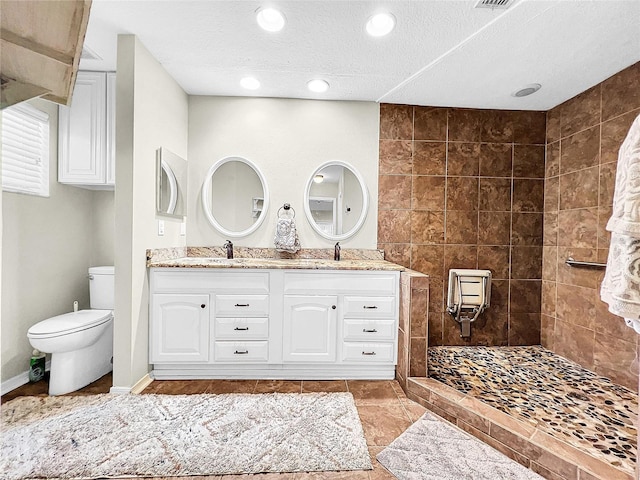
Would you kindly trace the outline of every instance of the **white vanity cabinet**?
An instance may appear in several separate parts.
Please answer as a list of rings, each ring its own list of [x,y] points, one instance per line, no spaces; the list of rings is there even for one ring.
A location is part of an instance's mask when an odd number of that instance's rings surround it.
[[[58,182],[91,189],[108,189],[113,190],[115,182],[115,72],[92,72],[82,71],[78,73],[70,107],[59,106],[59,129]]]
[[[150,310],[150,361],[153,365],[153,377],[161,379],[200,378],[339,379],[392,379],[395,375],[397,348],[399,271],[209,268],[150,268],[151,305]],[[184,318],[184,328],[180,331],[181,318]]]
[[[305,295],[298,296],[286,295],[284,299],[283,334],[283,362],[335,362],[337,349],[336,335],[337,331],[337,306],[338,300],[337,296],[323,296]]]
[[[150,363],[163,362],[207,362],[209,358],[209,295],[177,294],[154,294],[151,301],[153,310],[151,314],[154,319],[150,326],[150,359]]]

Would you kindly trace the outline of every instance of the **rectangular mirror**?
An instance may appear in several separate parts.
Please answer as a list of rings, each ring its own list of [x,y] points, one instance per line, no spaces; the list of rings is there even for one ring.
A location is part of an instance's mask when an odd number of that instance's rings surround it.
[[[187,187],[187,161],[179,156],[163,147],[156,150],[156,210],[158,215],[182,218],[187,215],[186,205]]]

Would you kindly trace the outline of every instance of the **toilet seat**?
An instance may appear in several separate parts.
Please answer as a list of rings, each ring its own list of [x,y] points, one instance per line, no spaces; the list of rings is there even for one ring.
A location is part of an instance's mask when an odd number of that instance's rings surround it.
[[[51,338],[71,334],[92,328],[108,322],[112,317],[112,310],[79,310],[81,311],[68,313],[46,319],[32,326],[28,331],[27,336],[30,338]]]

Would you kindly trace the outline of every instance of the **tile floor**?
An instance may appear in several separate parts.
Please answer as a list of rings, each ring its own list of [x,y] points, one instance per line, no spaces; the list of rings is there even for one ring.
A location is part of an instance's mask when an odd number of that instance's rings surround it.
[[[362,424],[374,467],[371,471],[293,473],[246,475],[231,475],[207,477],[189,477],[193,480],[208,479],[221,479],[252,478],[259,480],[374,480],[396,479],[375,460],[375,455],[402,433],[425,412],[425,408],[407,398],[396,381],[302,381],[236,380],[175,380],[173,381],[154,381],[142,393],[170,394],[227,393],[271,393],[338,392],[345,391],[352,392]],[[13,391],[2,397],[2,403],[22,395],[46,395],[47,387],[46,381],[35,384],[28,384]],[[111,375],[108,375],[74,394],[88,394],[107,393],[111,383]]]

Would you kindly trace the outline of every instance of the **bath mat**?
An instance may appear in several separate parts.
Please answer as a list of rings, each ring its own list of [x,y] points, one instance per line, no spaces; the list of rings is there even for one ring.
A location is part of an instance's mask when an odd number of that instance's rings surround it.
[[[9,480],[31,478],[83,478],[141,476],[155,477],[277,472],[356,470],[372,468],[359,417],[351,393],[178,395],[105,395],[66,397],[21,397],[2,405],[2,432],[0,443],[0,478]]]
[[[545,480],[541,476],[514,461],[463,431],[426,413],[378,455],[376,459],[400,480]]]

